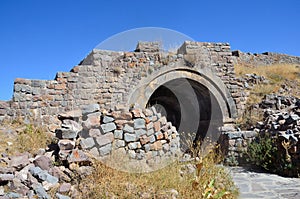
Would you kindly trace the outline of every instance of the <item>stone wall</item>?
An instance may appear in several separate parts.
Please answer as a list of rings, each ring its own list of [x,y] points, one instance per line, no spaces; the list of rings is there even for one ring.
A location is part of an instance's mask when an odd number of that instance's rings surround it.
[[[224,162],[229,165],[234,166],[245,163],[245,159],[244,154],[247,150],[248,144],[252,142],[258,135],[257,131],[252,130],[250,131],[229,131],[223,132],[220,138],[220,144],[222,148],[226,158]]]
[[[233,55],[233,59],[235,63],[240,63],[251,66],[261,66],[277,64],[295,64],[300,65],[300,57],[287,55],[285,54],[275,53],[267,52],[259,54],[255,53],[254,54],[248,53],[244,53],[240,51],[234,51],[232,53]]]
[[[60,114],[59,118],[62,122],[61,127],[55,130],[57,138],[59,138],[58,145],[60,149],[59,154],[60,160],[72,163],[73,159],[76,159],[74,153],[83,153],[87,151],[94,156],[103,160],[106,158],[116,158],[118,162],[128,160],[124,164],[128,165],[130,161],[135,160],[135,163],[143,163],[148,166],[163,164],[163,162],[179,156],[180,148],[179,135],[176,129],[166,118],[156,111],[154,107],[147,109],[118,110],[109,112],[100,110],[99,104],[92,104],[84,107],[81,111],[80,109]]]
[[[233,63],[229,43],[186,42],[179,48],[177,53],[164,52],[150,49],[147,47],[143,48],[142,44],[139,44],[139,52],[117,52],[94,49],[79,65],[74,67],[70,72],[58,72],[54,80],[40,80],[16,79],[14,83],[14,90],[13,99],[8,102],[1,102],[0,111],[0,119],[9,118],[15,118],[19,116],[33,118],[34,120],[44,124],[52,124],[52,131],[55,127],[54,124],[58,125],[57,114],[61,112],[80,108],[86,105],[95,103],[99,104],[101,109],[114,109],[115,106],[122,105],[129,107],[130,94],[134,92],[135,88],[142,83],[146,79],[154,78],[169,70],[175,70],[180,67],[183,70],[193,70],[215,78],[214,84],[221,82],[225,84],[228,93],[224,99],[234,98],[229,106],[234,106],[240,114],[244,108],[245,100],[248,93],[243,91],[244,85],[240,80],[235,78]],[[146,52],[147,48],[150,52]]]

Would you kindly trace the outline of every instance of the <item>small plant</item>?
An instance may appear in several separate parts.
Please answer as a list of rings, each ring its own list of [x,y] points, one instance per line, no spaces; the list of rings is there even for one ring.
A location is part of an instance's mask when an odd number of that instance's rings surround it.
[[[246,160],[250,163],[254,165],[262,168],[268,171],[269,171],[273,172],[276,168],[275,169],[276,162],[277,160],[276,155],[278,151],[275,140],[271,138],[271,136],[267,134],[258,137],[250,143],[249,142],[248,148],[245,155],[246,155]]]

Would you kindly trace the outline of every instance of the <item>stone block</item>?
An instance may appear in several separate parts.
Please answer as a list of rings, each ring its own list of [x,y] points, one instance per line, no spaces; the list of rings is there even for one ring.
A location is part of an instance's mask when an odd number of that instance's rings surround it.
[[[82,114],[85,115],[87,114],[96,112],[100,110],[100,108],[99,104],[89,104],[91,105],[87,105],[82,108]]]
[[[137,46],[135,51],[138,52],[159,52],[161,47],[161,43],[157,42],[138,42]]]
[[[147,131],[144,129],[138,129],[134,131],[136,132],[135,133],[137,137],[137,138],[141,138],[140,137],[147,134]]]
[[[78,133],[77,131],[74,131],[70,129],[60,128],[61,129],[56,129],[55,131],[56,137],[60,138],[61,139],[75,139],[77,137]]]
[[[91,137],[84,139],[85,138],[80,139],[80,144],[83,149],[86,149],[91,148],[95,145],[94,138],[92,137]]]
[[[143,109],[143,112],[146,117],[153,116],[153,111],[149,109],[145,109],[144,111]]]
[[[58,142],[58,146],[60,150],[70,150],[74,149],[75,145],[75,141],[69,140],[59,140]]]
[[[123,129],[124,132],[129,133],[134,133],[134,128],[130,126],[127,124],[126,123]]]
[[[161,127],[161,125],[159,121],[157,121],[153,123],[154,129],[155,133],[156,132],[160,131]]]
[[[255,131],[242,131],[242,136],[245,140],[246,139],[252,138],[257,136],[259,134]]]
[[[135,134],[127,133],[125,133],[124,136],[124,140],[127,142],[132,142],[137,140],[137,138]]]
[[[106,133],[107,133],[115,130],[116,128],[116,126],[114,122],[112,122],[105,124],[101,124],[101,128],[105,134]]]
[[[69,163],[74,163],[72,162],[77,163],[86,162],[90,162],[89,158],[82,150],[74,149],[73,149],[71,153],[67,159]]]
[[[154,130],[153,129],[149,129],[147,132],[147,136],[150,136],[154,134]]]
[[[24,167],[30,163],[28,154],[22,154],[20,155],[12,156],[10,157],[9,166],[17,169],[20,169]]]
[[[153,128],[153,122],[149,122],[148,124],[147,122],[146,129],[148,130]]]
[[[132,114],[134,118],[144,118],[145,116],[142,111],[141,109],[135,109],[131,111]]]
[[[159,141],[158,141],[154,142],[154,143],[150,145],[150,149],[153,150],[157,151],[162,149],[162,143]]]
[[[228,132],[226,133],[229,139],[233,139],[242,138],[242,132],[236,131],[234,132]]]
[[[54,195],[58,198],[56,199],[71,199],[69,196],[63,195],[59,193],[57,193]]]
[[[94,112],[96,113],[91,113],[87,115],[87,119],[83,122],[83,126],[87,129],[89,129],[93,127],[98,127],[100,126],[100,122],[101,114],[100,112]]]
[[[115,146],[116,148],[120,148],[125,146],[125,141],[123,140],[116,140],[115,142]]]
[[[64,119],[62,122],[61,127],[67,129],[69,129],[75,132],[76,133],[80,132],[82,130],[82,126],[80,124],[73,120],[68,119]]]
[[[128,144],[128,148],[132,150],[136,149],[141,148],[141,146],[140,142],[132,142]]]
[[[146,125],[145,120],[146,119],[140,118],[136,119],[134,119],[134,129],[137,129],[146,128],[145,123]]]
[[[114,138],[117,139],[123,139],[123,130],[115,130],[114,133]]]
[[[114,121],[117,126],[117,129],[123,129],[124,125],[130,123],[128,120],[124,120],[118,119]]]
[[[140,141],[142,145],[144,145],[150,142],[150,138],[148,136],[144,135],[140,137]]]
[[[151,135],[150,137],[149,135],[150,143],[154,143],[156,140],[155,135]]]
[[[102,122],[106,124],[107,123],[113,122],[115,119],[113,117],[105,116],[104,116],[102,120]]]
[[[135,159],[136,157],[136,152],[133,150],[128,150],[128,154],[131,159]]]
[[[150,151],[150,144],[145,144],[143,147],[145,151],[146,152]]]
[[[167,124],[167,120],[165,116],[162,116],[159,120],[159,122],[163,125]]]
[[[40,167],[31,167],[29,170],[30,173],[35,177],[43,181],[46,181],[52,184],[54,184],[58,183],[58,178],[51,175],[46,171],[41,169]]]
[[[13,180],[15,176],[12,174],[0,174],[0,182],[4,182],[11,181]]]
[[[108,144],[104,146],[100,148],[99,147],[100,156],[104,156],[110,154],[110,153],[112,150],[112,144]]]
[[[155,135],[157,140],[160,140],[164,138],[164,136],[162,132],[156,132]]]
[[[132,115],[131,113],[126,111],[122,112],[118,111],[115,111],[110,114],[117,120],[130,120],[132,119]]]
[[[110,132],[110,133],[105,134],[100,136],[96,138],[96,140],[100,147],[101,146],[102,146],[112,143],[114,139],[114,134]]]
[[[82,111],[80,110],[71,110],[73,111],[64,112],[66,113],[61,113],[58,115],[59,119],[63,120],[64,119],[70,119],[74,118],[72,119],[80,118],[82,115]]]
[[[49,171],[52,166],[52,159],[44,155],[40,156],[37,156],[33,162],[36,167],[40,167],[43,170]]]
[[[100,155],[99,152],[98,147],[93,147],[93,148],[89,150],[90,154],[96,157]]]
[[[90,129],[89,131],[89,135],[92,137],[96,137],[101,136],[101,134],[100,129]]]

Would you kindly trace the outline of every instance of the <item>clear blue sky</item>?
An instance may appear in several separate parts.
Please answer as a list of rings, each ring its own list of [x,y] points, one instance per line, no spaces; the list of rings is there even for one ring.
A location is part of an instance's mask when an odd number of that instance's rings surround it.
[[[14,78],[18,77],[34,79],[53,79],[57,71],[68,71],[77,64],[95,47],[102,41],[115,34],[130,29],[142,27],[160,27],[172,29],[183,33],[198,41],[229,42],[233,50],[237,49],[247,52],[256,52],[260,53],[266,51],[277,52],[300,56],[300,0],[265,0],[261,1],[257,0],[246,1],[236,0],[232,1],[216,0],[187,0],[183,1],[169,0],[153,0],[149,1],[133,0],[122,1],[110,0],[105,1],[95,0],[0,0],[0,100],[9,100],[12,96]]]

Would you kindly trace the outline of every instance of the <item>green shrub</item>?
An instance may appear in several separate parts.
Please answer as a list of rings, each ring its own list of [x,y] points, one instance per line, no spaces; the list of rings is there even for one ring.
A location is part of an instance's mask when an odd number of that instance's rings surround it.
[[[267,135],[260,136],[258,137],[250,143],[249,142],[248,148],[246,152],[246,160],[250,163],[254,165],[262,168],[268,171],[274,171],[274,170],[276,166],[278,148],[277,148],[275,140],[270,137],[270,135],[266,134]]]
[[[269,172],[278,174],[284,176],[296,177],[300,177],[300,166],[299,159],[293,155],[291,156],[284,146],[287,142],[279,140],[276,136],[272,137],[267,134],[259,137],[257,139],[248,144],[248,147],[245,155],[246,157],[246,161],[255,166],[265,170]]]

